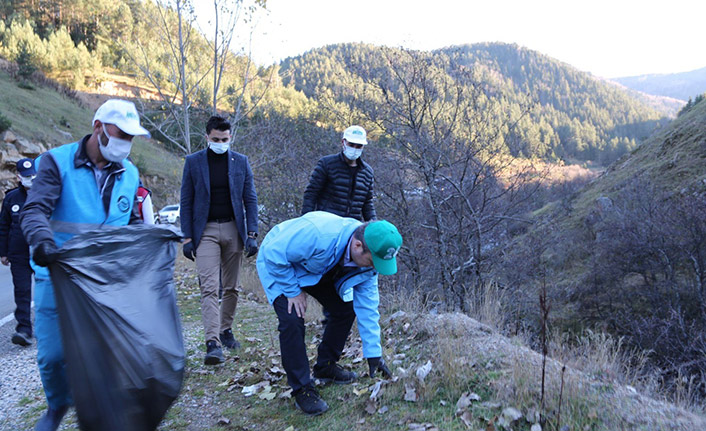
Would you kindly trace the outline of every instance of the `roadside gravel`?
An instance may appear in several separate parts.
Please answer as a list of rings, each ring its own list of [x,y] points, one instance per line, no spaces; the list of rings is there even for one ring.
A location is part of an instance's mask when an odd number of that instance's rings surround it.
[[[42,386],[36,362],[36,342],[32,346],[24,347],[17,346],[10,343],[13,324],[9,323],[0,328],[0,341],[3,346],[0,350],[0,406],[0,430],[18,430],[27,429],[23,419],[26,414],[36,407],[37,402],[43,402]]]

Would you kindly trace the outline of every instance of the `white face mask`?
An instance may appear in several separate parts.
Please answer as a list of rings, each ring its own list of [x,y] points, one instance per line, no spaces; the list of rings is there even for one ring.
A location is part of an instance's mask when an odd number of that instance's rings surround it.
[[[209,147],[214,153],[218,154],[222,154],[226,152],[230,147],[230,142],[223,143],[209,142],[208,143]]]
[[[132,144],[131,141],[114,137],[109,135],[104,124],[103,127],[103,131],[106,136],[108,136],[108,143],[103,146],[99,135],[99,149],[103,157],[107,160],[113,162],[120,162],[129,156]]]
[[[19,176],[21,184],[27,189],[31,188],[33,181],[33,179],[37,176],[35,175],[27,177],[23,176]]]
[[[350,160],[354,160],[358,159],[361,155],[363,151],[363,149],[362,148],[358,149],[353,148],[348,146],[349,145],[345,145],[345,147],[343,151],[345,157],[349,159]]]

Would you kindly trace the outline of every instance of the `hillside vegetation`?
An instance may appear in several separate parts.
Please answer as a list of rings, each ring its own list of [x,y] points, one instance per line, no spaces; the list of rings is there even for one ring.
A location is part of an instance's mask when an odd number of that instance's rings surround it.
[[[600,161],[607,164],[634,148],[656,128],[665,123],[664,115],[619,89],[572,67],[534,51],[508,44],[485,43],[446,48],[423,55],[430,66],[438,69],[438,79],[468,92],[479,86],[486,99],[478,110],[494,104],[501,113],[493,120],[504,125],[515,124],[513,130],[505,130],[502,137],[504,146],[510,154],[524,157],[537,156],[552,159],[576,159]],[[384,96],[371,94],[371,87],[394,78],[396,64],[404,61],[405,54],[402,50],[358,44],[342,44],[311,50],[301,56],[284,60],[281,65],[284,83],[330,105],[348,105],[353,107],[352,117],[356,117],[356,104],[361,98],[379,104]],[[400,94],[402,88],[391,86],[387,90]]]
[[[23,87],[5,71],[0,70],[0,113],[10,120],[13,133],[31,142],[41,143],[44,148],[49,149],[59,145],[73,142],[92,132],[91,126],[94,110],[85,105],[79,98],[63,95],[55,90],[39,83]],[[158,141],[136,138],[131,153],[131,158],[138,167],[146,185],[153,191],[155,205],[159,208],[178,199],[183,160],[166,149]],[[13,176],[9,184],[5,184],[7,188],[14,187],[15,180]]]
[[[534,308],[538,289],[544,284],[550,292],[555,323],[562,329],[594,328],[625,337],[626,345],[645,353],[660,381],[673,390],[688,391],[697,398],[706,394],[706,271],[706,114],[706,103],[701,102],[649,139],[640,147],[616,162],[600,177],[574,195],[544,208],[535,214],[536,222],[527,234],[517,237],[503,276],[510,285],[538,287],[522,292],[512,289],[516,299],[515,312],[524,319],[538,319]]]

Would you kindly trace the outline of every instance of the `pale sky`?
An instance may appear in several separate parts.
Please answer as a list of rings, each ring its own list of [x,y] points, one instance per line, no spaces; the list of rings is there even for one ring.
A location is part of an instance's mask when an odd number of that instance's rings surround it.
[[[706,16],[706,0],[483,0],[435,0],[429,1],[407,0],[267,0],[268,13],[259,15],[252,43],[252,54],[258,64],[270,64],[287,57],[299,55],[310,49],[341,42],[364,42],[378,45],[397,46],[428,50],[453,45],[481,42],[501,42],[514,43],[545,54],[595,75],[608,78],[653,73],[675,73],[706,67],[706,33],[702,27]]]

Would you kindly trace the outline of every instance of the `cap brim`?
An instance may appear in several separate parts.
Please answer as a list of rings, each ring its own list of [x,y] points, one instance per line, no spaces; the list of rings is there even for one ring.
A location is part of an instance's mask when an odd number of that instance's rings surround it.
[[[355,144],[367,145],[368,144],[367,140],[358,140],[346,139],[347,142]]]
[[[115,124],[115,126],[125,133],[134,136],[144,136],[149,137],[151,136],[149,131],[138,124],[130,123],[126,124]]]
[[[18,171],[19,175],[26,177],[36,175],[36,169],[32,168],[33,169],[29,169],[22,171]]]
[[[397,271],[397,263],[396,258],[388,259],[387,260],[376,257],[374,254],[371,254],[373,262],[373,265],[376,271],[383,275],[394,275]]]

